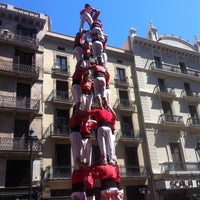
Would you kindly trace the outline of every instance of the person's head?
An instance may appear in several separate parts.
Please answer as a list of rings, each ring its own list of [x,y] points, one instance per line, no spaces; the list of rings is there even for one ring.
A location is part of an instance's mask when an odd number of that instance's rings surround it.
[[[90,4],[86,3],[85,6],[85,8],[91,7]]]

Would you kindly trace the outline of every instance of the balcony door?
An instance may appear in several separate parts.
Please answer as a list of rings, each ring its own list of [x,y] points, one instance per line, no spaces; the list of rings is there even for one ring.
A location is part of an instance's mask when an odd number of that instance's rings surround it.
[[[55,149],[55,153],[56,157],[55,164],[54,177],[56,178],[60,177],[61,178],[65,178],[70,176],[71,174],[71,148],[69,144],[56,144]]]
[[[29,84],[21,83],[17,83],[17,89],[16,93],[17,99],[17,108],[24,109],[30,108],[30,101],[31,89],[31,85]]]
[[[170,145],[171,154],[173,162],[173,165],[174,169],[172,170],[179,171],[183,170],[184,166],[183,165],[183,161],[181,155],[180,144],[178,143],[172,143],[168,144]]]
[[[29,128],[29,120],[15,119],[14,124],[14,137],[20,138],[22,137],[26,138],[24,137],[28,136]]]
[[[127,176],[130,176],[135,175],[140,176],[140,171],[138,159],[137,147],[125,147],[125,156],[126,168],[126,172]]]

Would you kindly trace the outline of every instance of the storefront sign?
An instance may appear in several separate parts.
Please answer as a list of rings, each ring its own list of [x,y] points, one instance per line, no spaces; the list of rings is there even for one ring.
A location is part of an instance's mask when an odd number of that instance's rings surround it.
[[[195,188],[200,187],[200,180],[173,180],[169,181],[169,184],[165,184],[169,186],[168,190],[169,189],[177,189],[181,188],[179,189],[184,188]]]
[[[156,182],[156,186],[157,190],[165,189],[169,190],[174,189],[184,189],[195,188],[199,188],[200,190],[200,179],[193,180],[191,179],[178,179],[174,180],[170,180],[158,181]]]

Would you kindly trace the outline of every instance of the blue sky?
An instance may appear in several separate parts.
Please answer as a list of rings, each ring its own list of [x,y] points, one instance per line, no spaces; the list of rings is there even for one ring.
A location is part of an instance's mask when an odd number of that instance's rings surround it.
[[[11,4],[11,5],[35,12],[47,14],[51,19],[52,31],[55,32],[71,36],[75,36],[76,32],[78,32],[80,21],[79,11],[83,8],[85,3],[88,3],[92,6],[102,11],[99,18],[100,18],[103,24],[104,29],[104,33],[108,35],[108,45],[111,46],[120,48],[126,40],[129,33],[129,29],[133,27],[137,30],[137,35],[141,37],[145,37],[149,26],[149,21],[152,21],[154,26],[158,29],[159,36],[165,34],[170,35],[174,34],[177,37],[181,36],[184,40],[189,40],[190,43],[194,44],[194,35],[197,35],[200,41],[200,0],[147,0],[138,0],[140,1],[128,0],[121,1],[115,0],[55,0],[0,0],[1,3]]]

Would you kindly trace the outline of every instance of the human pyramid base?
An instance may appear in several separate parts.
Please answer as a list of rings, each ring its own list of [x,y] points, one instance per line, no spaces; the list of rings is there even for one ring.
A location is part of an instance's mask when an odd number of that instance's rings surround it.
[[[80,11],[80,24],[79,31],[75,37],[73,51],[74,57],[77,61],[72,78],[71,92],[73,96],[74,102],[73,112],[69,122],[70,134],[70,140],[72,151],[74,167],[72,175],[72,192],[71,196],[72,200],[95,200],[94,190],[96,179],[100,184],[100,200],[124,200],[124,193],[120,183],[120,175],[115,152],[115,146],[114,142],[115,138],[114,133],[115,129],[116,115],[110,104],[110,91],[109,87],[110,81],[110,77],[107,66],[107,58],[106,49],[107,35],[103,33],[103,27],[102,23],[99,19],[100,11],[92,7],[89,4],[85,4],[84,9]],[[98,144],[101,155],[96,163],[92,163],[92,146],[90,136],[95,131]],[[92,102],[94,101],[98,102],[98,106],[92,109]],[[89,30],[84,29],[84,24],[88,24]]]

